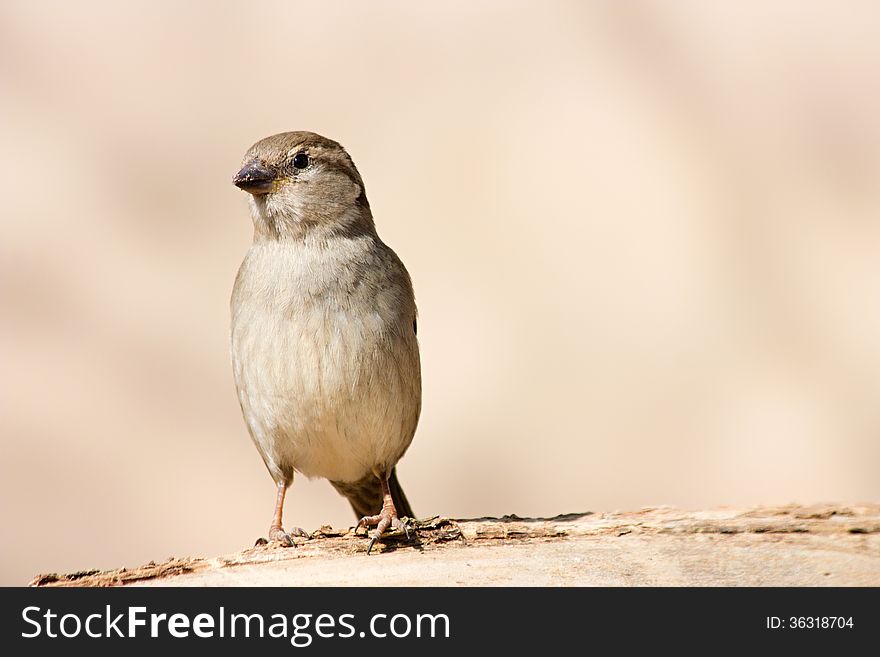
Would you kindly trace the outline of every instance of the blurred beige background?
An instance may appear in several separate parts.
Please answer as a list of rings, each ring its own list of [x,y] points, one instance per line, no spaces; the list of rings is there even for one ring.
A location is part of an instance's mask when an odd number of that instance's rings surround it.
[[[175,555],[210,555],[242,549],[266,532],[274,497],[273,485],[246,433],[235,398],[227,353],[228,295],[252,232],[244,195],[229,183],[245,150],[259,138],[284,130],[311,129],[343,142],[360,168],[382,237],[398,251],[413,275],[419,302],[425,397],[420,429],[399,470],[416,512],[464,517],[491,514],[539,515],[667,504],[687,506],[880,499],[880,4],[869,2],[510,2],[4,3],[0,7],[0,385],[2,584],[22,584],[37,572],[131,565]],[[288,500],[286,523],[306,527],[351,524],[349,507],[325,482],[299,479]]]

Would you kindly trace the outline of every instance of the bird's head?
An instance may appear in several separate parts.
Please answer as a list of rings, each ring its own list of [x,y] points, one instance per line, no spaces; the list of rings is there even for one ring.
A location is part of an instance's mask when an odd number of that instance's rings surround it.
[[[249,193],[251,210],[257,236],[277,239],[304,236],[309,234],[328,235],[372,230],[373,223],[362,179],[351,158],[342,146],[336,142],[311,132],[285,132],[262,139],[250,148],[232,182],[241,189]]]

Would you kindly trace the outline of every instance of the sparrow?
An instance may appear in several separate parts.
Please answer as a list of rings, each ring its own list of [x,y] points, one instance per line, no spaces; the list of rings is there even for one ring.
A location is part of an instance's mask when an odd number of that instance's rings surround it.
[[[268,538],[289,547],[295,543],[283,527],[283,504],[295,473],[327,479],[350,502],[360,527],[374,527],[367,551],[391,528],[409,530],[400,518],[415,517],[396,476],[396,466],[414,438],[421,407],[421,380],[416,307],[411,279],[399,257],[378,237],[362,178],[349,154],[339,143],[311,132],[286,132],[261,139],[248,150],[232,182],[247,193],[254,230],[253,242],[238,271],[231,297],[231,357],[235,386],[243,415],[251,437],[278,489]],[[309,536],[298,528],[293,534]]]

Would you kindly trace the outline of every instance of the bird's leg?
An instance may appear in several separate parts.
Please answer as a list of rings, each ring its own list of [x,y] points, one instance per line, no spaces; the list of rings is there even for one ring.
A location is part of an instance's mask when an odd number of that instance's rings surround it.
[[[383,503],[381,511],[378,515],[362,517],[358,523],[357,528],[375,525],[376,528],[371,535],[371,539],[367,551],[368,555],[376,541],[381,538],[385,531],[390,527],[403,530],[409,539],[409,529],[399,518],[393,501],[387,477],[383,475],[378,475],[381,481],[383,493]]]
[[[287,482],[279,482],[277,485],[277,494],[273,520],[270,526],[268,537],[269,541],[277,541],[286,547],[293,547],[295,545],[290,535],[284,530],[282,525],[283,513],[283,507],[287,489],[290,484]],[[294,528],[292,534],[309,538],[309,534],[300,528]]]

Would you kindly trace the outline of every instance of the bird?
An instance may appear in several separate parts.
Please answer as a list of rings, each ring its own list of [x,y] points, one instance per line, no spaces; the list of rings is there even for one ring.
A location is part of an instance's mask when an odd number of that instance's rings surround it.
[[[358,520],[355,531],[365,527],[370,537],[367,554],[389,529],[403,530],[409,538],[409,525],[401,519],[416,517],[397,478],[396,467],[413,440],[420,414],[422,393],[416,305],[411,277],[398,255],[379,238],[361,176],[348,152],[337,142],[312,132],[300,131],[271,135],[250,146],[232,182],[246,193],[254,228],[253,241],[237,273],[231,297],[231,359],[236,392],[250,436],[276,485],[275,507],[268,538],[288,547],[296,544],[283,525],[283,505],[296,472],[308,478],[326,478],[349,502]],[[290,533],[308,537],[301,528]]]

